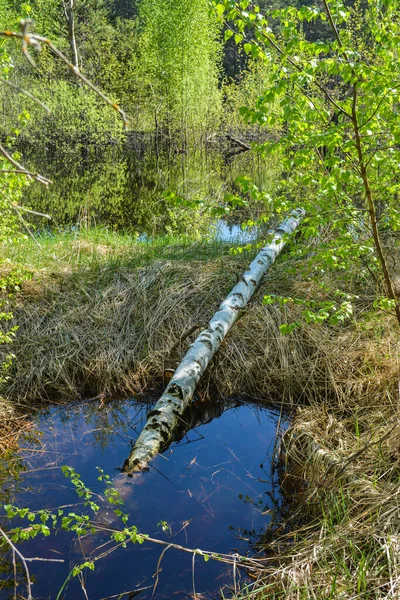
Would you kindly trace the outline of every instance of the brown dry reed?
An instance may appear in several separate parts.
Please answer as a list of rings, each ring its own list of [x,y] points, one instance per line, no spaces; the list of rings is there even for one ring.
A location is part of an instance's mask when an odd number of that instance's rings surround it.
[[[366,394],[358,406],[347,407],[315,402],[308,406],[298,409],[288,431],[284,434],[278,465],[284,500],[281,520],[272,539],[261,539],[262,553],[267,555],[269,564],[255,584],[246,589],[241,598],[302,600],[307,599],[371,600],[400,598],[400,402],[399,395],[379,394]]]
[[[163,385],[163,373],[177,364],[198,331],[179,344],[182,333],[208,321],[247,264],[249,258],[225,256],[207,261],[157,261],[144,268],[123,267],[68,270],[27,281],[14,312],[18,331],[12,350],[16,356],[5,392],[7,398],[20,403],[69,399],[92,394],[132,394]],[[330,398],[340,402],[342,398],[362,396],[370,387],[379,388],[396,385],[396,364],[383,360],[382,381],[375,377],[380,355],[389,349],[392,338],[382,341],[382,335],[371,341],[369,337],[376,334],[373,323],[364,330],[347,330],[306,325],[287,336],[280,335],[279,324],[297,319],[300,308],[288,305],[284,308],[262,305],[262,298],[266,293],[303,294],[312,284],[298,282],[296,291],[293,282],[282,274],[279,265],[275,265],[248,309],[239,320],[223,344],[201,384],[200,391],[203,395],[217,394],[224,396],[244,393],[263,400],[291,405],[308,403],[313,398]]]

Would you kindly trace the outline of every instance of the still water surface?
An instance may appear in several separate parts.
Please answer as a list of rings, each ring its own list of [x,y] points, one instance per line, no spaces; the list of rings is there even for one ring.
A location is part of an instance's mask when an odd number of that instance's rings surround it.
[[[250,176],[261,190],[272,191],[277,178],[276,167],[271,163],[250,152],[228,158],[227,148],[210,148],[200,147],[182,155],[166,152],[156,153],[153,145],[140,144],[135,146],[128,142],[123,145],[98,151],[94,148],[82,148],[86,151],[82,156],[78,147],[73,149],[34,147],[25,149],[23,153],[27,167],[49,177],[54,183],[47,188],[36,183],[26,188],[23,203],[40,212],[51,215],[50,228],[87,227],[104,224],[109,228],[135,232],[152,236],[162,233],[193,233],[199,230],[206,213],[205,207],[224,204],[226,194],[237,194],[240,190],[236,181],[238,176]],[[202,203],[202,208],[196,210],[187,206],[179,209],[172,197],[164,196],[165,190],[186,199]],[[39,219],[38,228],[49,227],[49,222]]]
[[[273,488],[269,480],[271,455],[275,439],[276,419],[270,412],[233,400],[224,405],[208,406],[191,423],[197,426],[186,434],[162,456],[156,457],[149,471],[137,474],[130,478],[119,471],[144,421],[150,405],[134,400],[106,403],[96,400],[66,408],[54,408],[39,417],[40,441],[25,441],[20,451],[21,460],[15,477],[9,477],[2,491],[3,503],[7,501],[22,507],[55,509],[60,506],[71,505],[66,511],[80,511],[82,506],[70,482],[62,474],[61,465],[71,465],[93,491],[101,495],[105,488],[97,479],[99,466],[110,476],[125,502],[124,511],[130,514],[128,525],[136,525],[138,530],[151,536],[191,548],[200,548],[222,553],[231,552],[254,555],[252,545],[269,524],[268,508],[272,508]],[[77,578],[72,579],[60,597],[65,599],[86,598],[97,600],[144,588],[140,593],[125,597],[152,598],[155,575],[162,548],[147,542],[142,545],[129,544],[126,549],[118,548],[96,563],[95,572],[85,571],[86,596]],[[36,562],[30,563],[35,600],[55,598],[73,566],[99,555],[113,545],[100,548],[110,538],[103,533],[85,537],[80,541],[70,533],[60,531],[55,535],[26,542],[20,547],[26,557],[63,558],[65,563]],[[158,585],[154,595],[155,599],[180,599],[193,597],[192,555],[170,549],[165,552],[160,568]],[[211,560],[205,563],[198,555],[195,563],[194,580],[198,598],[217,598],[222,588],[226,597],[230,597],[233,584],[232,569]],[[100,519],[116,527],[123,527],[118,519],[102,504]],[[3,562],[2,579],[12,584],[13,574]],[[13,598],[13,589],[0,589],[0,600]],[[168,522],[168,532],[163,531],[159,521]]]

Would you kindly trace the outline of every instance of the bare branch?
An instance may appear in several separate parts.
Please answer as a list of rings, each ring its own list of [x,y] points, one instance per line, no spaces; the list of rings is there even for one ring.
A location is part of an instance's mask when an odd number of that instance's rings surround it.
[[[11,87],[20,93],[26,96],[40,106],[50,115],[52,114],[50,108],[45,104],[28,91],[16,85],[10,81],[2,78],[0,78],[0,82]]]
[[[19,212],[17,210],[17,215],[21,223],[36,246],[40,249],[41,249],[41,246],[37,240],[34,236],[28,225]]]
[[[0,143],[0,152],[6,159],[9,162],[14,166],[17,171],[22,173],[26,175],[29,179],[33,179],[46,186],[47,186],[53,182],[42,175],[31,173],[26,171],[23,166],[19,163],[8,153],[4,147]]]
[[[17,554],[21,561],[24,567],[26,574],[27,582],[28,600],[33,600],[31,586],[32,585],[29,571],[25,557],[24,557],[4,531],[0,527],[0,534],[6,541],[12,550],[13,554],[14,569],[14,573],[16,572],[15,567],[15,554]]]
[[[27,208],[13,203],[12,205],[15,210],[19,210],[45,218],[49,220],[53,219],[52,218],[51,215],[50,215],[32,210]]]

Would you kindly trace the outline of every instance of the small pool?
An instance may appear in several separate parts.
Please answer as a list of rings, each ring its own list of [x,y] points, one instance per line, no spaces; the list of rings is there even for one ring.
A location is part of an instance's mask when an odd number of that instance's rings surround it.
[[[134,400],[108,402],[95,400],[66,408],[54,408],[38,417],[39,437],[21,443],[18,463],[13,463],[13,474],[2,485],[2,504],[10,503],[33,510],[66,507],[65,511],[80,511],[82,505],[71,482],[63,476],[61,465],[74,467],[88,487],[102,495],[105,487],[98,480],[98,466],[111,477],[125,503],[123,509],[129,516],[128,525],[136,525],[139,531],[169,543],[221,553],[235,552],[254,555],[253,545],[269,524],[274,491],[270,476],[270,463],[275,441],[277,418],[271,412],[234,399],[222,404],[204,404],[193,418],[193,428],[162,455],[157,456],[147,471],[128,477],[119,471],[145,421],[150,403]],[[152,543],[130,544],[125,549],[108,543],[109,534],[99,533],[78,538],[71,533],[61,530],[46,537],[37,537],[18,546],[25,556],[57,559],[65,562],[29,562],[34,599],[74,599],[99,600],[115,598],[164,599],[181,599],[194,597],[194,585],[197,600],[216,598],[222,588],[225,598],[231,597],[234,586],[233,571],[229,566],[197,556],[193,567],[192,555],[168,547],[160,559],[163,548]],[[0,599],[13,598],[15,582],[10,552],[2,558]],[[61,593],[62,586],[74,566],[105,554],[103,558],[95,561],[95,571],[85,569],[83,578],[71,578]],[[103,504],[99,516],[112,526],[124,526]],[[22,569],[18,564],[19,594],[26,596],[26,588]],[[236,584],[240,586],[239,573],[235,571]],[[10,528],[6,518],[1,527]]]

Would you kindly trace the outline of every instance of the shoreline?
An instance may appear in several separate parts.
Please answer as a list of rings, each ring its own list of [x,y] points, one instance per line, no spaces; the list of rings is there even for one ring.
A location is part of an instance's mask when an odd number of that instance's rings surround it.
[[[380,586],[390,585],[389,570],[394,559],[398,508],[398,398],[400,343],[390,316],[377,316],[362,305],[362,318],[347,326],[305,325],[288,335],[281,335],[278,325],[299,319],[299,307],[292,302],[284,306],[262,304],[264,294],[305,295],[306,283],[284,275],[285,259],[284,254],[264,281],[246,313],[239,320],[209,368],[198,390],[203,399],[244,394],[260,399],[260,404],[280,407],[291,414],[290,424],[283,436],[276,466],[284,499],[279,523],[262,547],[272,564],[246,597],[271,598],[350,598],[361,591],[369,599],[379,576]],[[252,257],[250,252],[232,255],[227,244],[190,240],[138,243],[113,233],[108,241],[91,233],[85,238],[54,240],[40,251],[31,243],[23,242],[28,255],[18,257],[32,273],[17,295],[13,321],[20,327],[11,348],[16,357],[5,392],[8,403],[23,406],[45,406],[55,397],[61,401],[97,394],[127,395],[163,385],[164,370],[172,369],[196,332],[179,344],[182,332],[206,321]],[[366,565],[361,578],[359,563]]]

